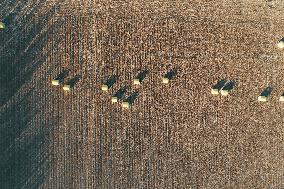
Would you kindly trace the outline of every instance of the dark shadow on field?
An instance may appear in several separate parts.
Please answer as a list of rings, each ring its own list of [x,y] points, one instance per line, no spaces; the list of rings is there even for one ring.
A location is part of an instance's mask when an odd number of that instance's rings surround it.
[[[134,105],[133,104],[135,100],[135,98],[136,100],[139,95],[139,93],[138,92],[134,92],[126,99],[127,103],[128,101],[130,105]]]
[[[214,84],[212,88],[214,89],[218,89],[219,90],[225,85],[226,81],[225,79],[223,79],[219,80],[215,85]]]
[[[266,87],[261,93],[260,96],[263,96],[268,97],[271,93],[273,88],[270,86]]]
[[[139,82],[142,82],[148,74],[150,72],[148,70],[144,70],[142,71],[141,71],[135,79],[139,79]]]
[[[126,92],[128,88],[128,86],[124,86],[122,87],[116,92],[115,93],[113,96],[113,97],[117,97],[119,100],[123,99]]]
[[[231,81],[226,82],[222,89],[224,90],[228,90],[229,91],[233,89],[235,85],[235,81],[229,80]]]
[[[108,87],[109,88],[110,88],[114,85],[118,78],[118,76],[114,75],[112,75],[108,77],[105,79],[104,85],[105,83]]]
[[[81,76],[80,75],[76,75],[76,76],[72,78],[68,81],[66,83],[68,86],[69,84],[72,89],[79,80],[80,80]]]
[[[177,75],[177,70],[174,69],[169,71],[164,75],[164,77],[169,79],[170,80],[175,76]]]
[[[54,76],[54,80],[58,80],[60,82],[58,83],[63,83],[65,77],[66,78],[68,75],[69,71],[67,70],[63,70],[63,71],[59,73],[55,78]]]
[[[44,48],[50,38],[51,34],[56,32],[63,24],[62,19],[55,21],[51,27],[46,29],[47,23],[52,20],[59,3],[50,9],[46,9],[45,14],[41,17],[35,18],[34,13],[46,1],[40,0],[37,4],[33,4],[33,8],[23,16],[19,14],[29,2],[22,1],[4,2],[2,8],[3,21],[6,25],[5,29],[1,31],[0,40],[0,107],[5,107],[1,105],[8,104],[5,108],[0,109],[0,188],[7,189],[39,188],[44,181],[45,175],[49,175],[49,166],[46,160],[48,151],[44,148],[45,140],[45,136],[50,132],[44,123],[46,118],[39,116],[39,120],[33,121],[38,111],[34,109],[36,102],[32,102],[33,96],[32,90],[34,86],[28,91],[22,92],[26,95],[19,95],[19,98],[12,100],[12,98],[25,83],[31,82],[32,75],[39,67],[45,63],[48,54],[57,47],[61,39],[57,38],[53,39],[53,45],[46,50]],[[13,9],[13,13],[4,12]],[[9,6],[9,9],[4,9],[4,6]]]

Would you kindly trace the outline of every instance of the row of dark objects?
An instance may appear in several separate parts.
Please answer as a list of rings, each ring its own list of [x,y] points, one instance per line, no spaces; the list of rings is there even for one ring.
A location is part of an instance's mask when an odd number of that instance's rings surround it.
[[[66,82],[64,82],[64,81],[68,75],[69,71],[67,70],[65,70],[63,71],[54,78],[53,78],[51,83],[53,84],[51,85],[58,86],[63,84],[63,87],[62,87],[64,91],[70,91],[80,79],[81,76],[80,75],[76,75],[76,76],[70,79]]]
[[[229,80],[227,81],[224,79],[220,80],[216,83],[216,84],[212,86],[211,90],[211,94],[216,95],[221,94],[223,96],[227,96],[233,89],[235,85],[235,82],[233,80]]]
[[[128,108],[133,105],[133,104],[135,100],[139,95],[137,91],[132,93],[126,98],[125,94],[129,88],[130,87],[126,85],[124,86],[123,86],[117,91],[112,95],[111,100],[112,103],[117,103],[118,101],[122,101],[122,107],[124,108]],[[80,79],[80,78],[79,74],[65,82],[69,72],[68,70],[64,70],[51,80],[52,85],[56,86],[63,85],[62,89],[67,92],[71,91],[72,89]],[[117,82],[118,78],[116,75],[111,75],[104,79],[101,86],[101,90],[105,92],[109,91],[110,88]],[[144,80],[149,73],[148,69],[143,71],[139,72],[137,76],[133,79],[133,84],[136,85],[141,85]],[[171,80],[172,80],[177,73],[176,69],[171,69],[173,70],[169,70],[166,74],[165,73],[162,79],[162,83],[167,84]]]
[[[127,99],[123,100],[125,96],[125,94],[128,88],[128,86],[123,86],[123,87],[113,94],[111,99],[112,103],[117,103],[118,101],[122,101],[122,107],[124,108],[128,108],[132,105],[139,94],[138,92],[133,92]],[[139,72],[137,76],[133,79],[133,84],[136,85],[141,85],[143,81],[149,73],[149,71],[148,70],[144,70],[140,72]],[[172,69],[165,74],[162,79],[162,83],[169,83],[169,81],[173,79],[173,77],[177,74],[176,69]],[[100,88],[104,91],[108,91],[108,89],[112,87],[116,80],[112,75],[107,81],[102,84],[102,88]]]
[[[122,107],[128,108],[132,105],[134,101],[138,96],[138,92],[132,93],[127,99],[123,101],[125,99],[125,94],[129,86],[123,86],[117,91],[113,94],[111,99],[112,103],[115,103],[122,100]],[[80,79],[80,75],[77,75],[66,82],[64,82],[65,78],[68,76],[68,72],[69,71],[65,70],[62,72],[52,80],[52,85],[57,86],[63,84],[63,90],[67,92],[71,90]],[[219,95],[226,96],[234,89],[235,85],[235,81],[231,80],[226,81],[224,78],[212,86],[211,90],[211,94],[215,95]],[[117,81],[118,77],[113,74],[102,83],[101,88],[102,91],[108,91]],[[267,102],[268,98],[272,92],[272,87],[268,85],[261,93],[258,97],[258,101],[263,102]],[[141,71],[136,78],[133,79],[133,85],[141,85],[146,76],[150,72],[146,71]],[[170,70],[163,76],[162,83],[167,83],[176,75],[176,71]],[[280,96],[279,101],[284,101],[284,93]]]
[[[229,80],[227,81],[223,79],[221,80],[220,80],[215,84],[212,86],[211,90],[211,94],[216,95],[222,94],[221,95],[221,96],[225,96],[229,95],[230,92],[234,89],[235,83],[233,80]],[[268,97],[271,95],[273,87],[269,86],[264,89],[263,90],[258,97],[258,101],[262,102],[266,102],[268,101]],[[284,102],[284,94],[283,92],[279,99],[279,101]]]

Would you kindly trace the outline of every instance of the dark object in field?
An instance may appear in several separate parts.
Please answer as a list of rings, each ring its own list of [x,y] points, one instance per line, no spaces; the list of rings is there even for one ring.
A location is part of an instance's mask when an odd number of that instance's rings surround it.
[[[139,93],[137,92],[132,93],[123,103],[122,106],[124,108],[128,108],[133,105],[134,102],[137,97],[138,97]]]
[[[226,83],[226,80],[224,79],[220,79],[222,80],[219,80],[216,84],[212,86],[211,90],[211,94],[215,95],[219,94],[219,91],[223,88]]]
[[[222,96],[227,96],[232,89],[234,88],[235,84],[235,82],[231,80],[230,80],[226,82],[222,88],[220,92]]]
[[[68,76],[68,70],[65,70],[63,71],[57,76],[52,80],[52,85],[56,85],[54,86],[59,85],[62,83],[63,83],[65,77]]]
[[[115,103],[119,100],[123,99],[124,96],[126,92],[128,87],[126,86],[124,86],[120,88],[112,97],[112,103]]]
[[[258,98],[258,101],[265,102],[266,102],[268,97],[271,93],[273,88],[270,86],[267,87],[263,90]]]
[[[165,74],[163,78],[162,83],[169,83],[169,82],[173,77],[177,75],[177,71],[175,70],[171,70],[169,71]]]
[[[144,80],[146,76],[149,72],[150,71],[144,70],[143,71],[142,70],[134,80],[133,83],[137,85],[140,85],[143,80]]]
[[[79,80],[81,76],[77,75],[75,77],[71,79],[67,82],[66,83],[63,87],[63,90],[68,91],[70,91],[75,85]]]
[[[113,75],[109,77],[103,84],[101,88],[103,91],[106,91],[112,87],[117,80],[119,78],[115,75]]]

